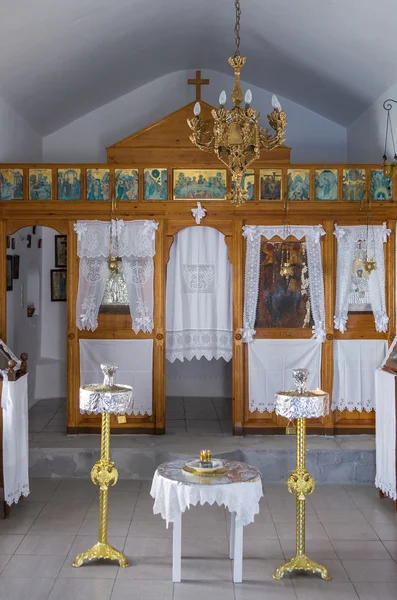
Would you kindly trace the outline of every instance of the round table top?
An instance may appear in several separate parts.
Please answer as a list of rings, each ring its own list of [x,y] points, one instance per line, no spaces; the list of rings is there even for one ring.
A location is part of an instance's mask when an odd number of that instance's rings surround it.
[[[178,484],[182,484],[190,486],[195,485],[206,486],[210,486],[226,484],[248,483],[257,481],[261,479],[261,475],[258,469],[245,463],[234,461],[223,460],[224,465],[228,467],[228,471],[224,474],[209,476],[202,476],[188,473],[182,470],[187,461],[182,459],[161,464],[156,471],[158,475]]]

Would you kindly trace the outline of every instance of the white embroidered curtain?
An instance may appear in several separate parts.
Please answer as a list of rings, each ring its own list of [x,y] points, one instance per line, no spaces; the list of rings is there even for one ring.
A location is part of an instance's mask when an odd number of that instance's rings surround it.
[[[337,253],[337,270],[336,305],[334,319],[334,327],[343,333],[346,332],[349,306],[349,297],[351,290],[353,262],[356,245],[359,241],[366,241],[368,256],[373,257],[376,262],[376,269],[371,272],[368,277],[368,284],[371,297],[372,311],[374,315],[376,331],[387,332],[389,319],[386,312],[385,287],[385,275],[384,252],[383,244],[387,241],[387,237],[390,232],[385,223],[381,226],[352,226],[340,227],[336,224],[334,234],[337,239],[338,248]]]
[[[213,228],[198,226],[185,229],[176,234],[171,249],[167,272],[166,301],[166,356],[169,361],[181,360],[204,357],[209,360],[222,358],[228,361],[232,359],[232,272],[224,237],[220,232]]]
[[[256,332],[254,328],[255,324],[259,291],[260,259],[260,248],[262,236],[269,240],[276,236],[282,239],[293,236],[298,240],[305,238],[307,253],[309,276],[311,310],[314,322],[313,333],[313,338],[321,342],[325,341],[325,319],[324,288],[321,249],[321,237],[326,234],[321,226],[267,226],[243,226],[243,235],[246,239],[247,243],[245,275],[244,309],[243,326],[242,332],[244,342],[251,342]]]
[[[76,322],[79,329],[86,329],[94,331],[98,325],[98,314],[109,274],[108,261],[110,254],[121,258],[124,278],[127,288],[133,329],[136,334],[141,330],[146,333],[153,331],[153,257],[155,253],[155,234],[158,224],[154,221],[132,221],[112,220],[112,222],[92,221],[78,221],[74,228],[77,234],[78,246],[77,252],[80,259],[79,282],[76,310]]]

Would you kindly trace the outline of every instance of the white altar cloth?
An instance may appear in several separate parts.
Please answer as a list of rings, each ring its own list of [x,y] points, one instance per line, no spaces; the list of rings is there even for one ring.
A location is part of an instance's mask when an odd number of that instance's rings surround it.
[[[29,485],[29,467],[28,428],[28,374],[23,375],[16,381],[8,381],[7,373],[3,371],[3,383],[1,401],[3,420],[3,463],[4,485],[4,498],[8,506],[18,502],[21,496],[28,496],[30,492]]]
[[[173,522],[173,582],[181,582],[181,542],[182,532],[181,515],[192,506],[206,504],[224,506],[231,514],[230,558],[234,558],[234,572],[233,579],[235,583],[241,583],[242,576],[243,527],[254,521],[255,515],[259,513],[259,502],[263,495],[262,485],[260,472],[256,468],[237,461],[224,461],[229,468],[226,474],[213,477],[201,477],[184,473],[182,469],[186,460],[178,460],[158,466],[154,476],[150,493],[154,500],[153,512],[160,515],[166,520],[167,526],[169,522]]]
[[[396,466],[396,414],[395,375],[381,369],[377,369],[375,373],[376,413],[376,474],[375,485],[379,489],[387,496],[396,501],[397,497]]]

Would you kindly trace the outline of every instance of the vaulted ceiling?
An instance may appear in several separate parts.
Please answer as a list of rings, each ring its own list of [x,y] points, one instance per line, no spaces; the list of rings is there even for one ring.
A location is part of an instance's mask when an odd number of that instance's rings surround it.
[[[164,74],[185,69],[209,69],[232,74],[226,59],[234,52],[234,0],[14,0],[1,7],[0,64],[0,95],[38,131],[45,135],[106,103]],[[395,35],[397,19],[397,0],[241,0],[241,51],[248,59],[242,75],[244,80],[296,102],[342,125],[350,124],[397,79],[397,46]]]

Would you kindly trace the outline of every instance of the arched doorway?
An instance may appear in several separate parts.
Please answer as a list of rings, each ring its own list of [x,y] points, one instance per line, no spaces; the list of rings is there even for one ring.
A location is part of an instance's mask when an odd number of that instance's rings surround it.
[[[232,271],[224,235],[215,228],[202,226],[185,228],[175,234],[167,267],[166,300],[166,432],[171,433],[188,433],[192,434],[211,433],[215,434],[232,433]]]

